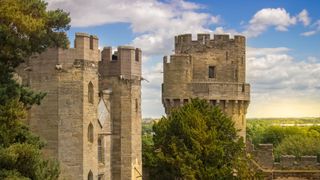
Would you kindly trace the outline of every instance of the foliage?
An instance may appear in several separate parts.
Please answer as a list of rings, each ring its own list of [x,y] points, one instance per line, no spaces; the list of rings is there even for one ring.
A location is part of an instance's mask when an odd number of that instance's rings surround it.
[[[256,145],[260,143],[270,143],[274,145],[274,151],[275,159],[278,161],[281,155],[294,155],[298,157],[298,158],[304,155],[320,155],[320,120],[317,118],[310,118],[306,119],[277,119],[251,120],[247,121],[247,137]],[[313,124],[315,126],[309,126]]]
[[[313,136],[309,135],[305,136],[297,135],[292,135],[285,138],[282,142],[282,143],[277,146],[274,150],[275,155],[276,157],[280,157],[280,155],[294,155],[298,157],[300,157],[306,155],[320,155],[320,134],[317,135],[319,136]]]
[[[40,149],[44,146],[44,143],[36,136],[31,133],[23,122],[26,115],[26,109],[31,107],[34,104],[40,104],[40,100],[44,97],[45,93],[35,93],[30,89],[19,84],[14,79],[15,69],[34,53],[40,53],[50,47],[67,47],[68,41],[64,32],[69,28],[70,19],[68,13],[58,10],[46,11],[47,4],[41,0],[1,0],[0,3],[0,163],[0,179],[57,179],[59,174],[58,164],[53,161],[43,159]]]
[[[154,146],[150,152],[153,162],[146,162],[145,164],[149,165],[150,173],[154,179],[248,179],[254,177],[254,173],[249,167],[247,158],[245,156],[243,139],[237,136],[237,132],[231,119],[224,115],[217,107],[215,108],[203,100],[194,99],[182,107],[175,110],[167,117],[163,117],[160,121],[153,126],[154,134],[153,138]]]

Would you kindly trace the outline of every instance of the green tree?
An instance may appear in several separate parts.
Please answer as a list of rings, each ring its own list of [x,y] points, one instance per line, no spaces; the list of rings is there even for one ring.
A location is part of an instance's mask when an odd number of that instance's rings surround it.
[[[280,158],[280,155],[293,155],[298,157],[298,158],[305,155],[320,155],[320,140],[319,135],[315,136],[311,134],[306,136],[296,135],[289,136],[284,139],[283,140],[274,150],[276,158]]]
[[[27,126],[23,122],[26,116],[26,110],[34,104],[40,104],[40,100],[44,97],[45,93],[36,93],[28,88],[17,83],[14,78],[16,68],[34,53],[40,53],[51,47],[68,47],[68,41],[65,32],[69,27],[70,18],[68,13],[58,10],[47,11],[47,3],[41,0],[0,0],[0,179],[57,179],[59,174],[58,166],[56,162],[49,160],[43,158],[40,149],[45,145],[40,139],[29,131]]]
[[[245,154],[243,139],[237,136],[237,132],[231,119],[222,113],[217,107],[213,107],[204,100],[195,99],[180,108],[175,109],[168,117],[164,117],[157,123],[153,127],[155,134],[153,138],[154,142],[154,154],[155,162],[151,168],[150,175],[156,179],[249,179],[254,176],[254,172],[249,168],[249,164]]]
[[[303,128],[299,127],[288,127],[272,126],[268,126],[270,127],[266,128],[262,135],[261,143],[271,143],[276,146],[278,146],[282,141],[285,137],[294,135],[298,135],[302,136],[306,135],[306,131]]]

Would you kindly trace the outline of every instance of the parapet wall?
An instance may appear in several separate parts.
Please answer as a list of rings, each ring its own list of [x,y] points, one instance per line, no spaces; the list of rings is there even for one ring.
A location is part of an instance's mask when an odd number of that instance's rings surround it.
[[[222,49],[225,47],[233,46],[236,48],[245,48],[246,40],[244,36],[236,35],[235,34],[234,38],[230,38],[230,36],[226,34],[218,34],[220,35],[215,34],[212,40],[210,37],[210,34],[197,34],[197,38],[196,40],[192,40],[192,34],[185,34],[181,35],[175,36],[175,52],[176,54],[185,53],[192,51],[196,49],[198,50],[202,47],[203,49],[210,48],[218,48]]]
[[[121,75],[127,79],[130,79],[130,76],[135,76],[140,77],[141,75],[141,58],[142,56],[141,49],[132,47],[130,46],[119,46],[117,50],[113,53],[111,47],[105,47],[102,52],[101,54],[100,71],[101,75],[106,76],[117,76]]]
[[[274,161],[273,149],[273,145],[271,144],[260,144],[256,147],[249,142],[247,142],[247,152],[251,154],[253,158],[261,167],[265,169],[280,170],[312,170],[312,169],[316,170],[320,170],[320,164],[317,160],[317,156],[313,155],[297,157],[293,155],[281,155],[279,163]]]

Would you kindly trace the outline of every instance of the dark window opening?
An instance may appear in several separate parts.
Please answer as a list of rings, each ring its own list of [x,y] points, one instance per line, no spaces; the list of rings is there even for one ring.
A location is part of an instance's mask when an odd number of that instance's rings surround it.
[[[88,138],[88,140],[91,144],[92,142],[93,144],[94,134],[93,130],[94,132],[93,125],[90,123],[88,127],[88,136],[87,134]]]
[[[138,112],[139,104],[138,103],[138,99],[135,99],[135,111]]]
[[[112,55],[112,60],[118,60],[118,56],[116,55]]]
[[[88,87],[88,102],[92,104],[94,103],[94,88],[92,82],[89,82]]]
[[[93,180],[93,174],[90,169],[90,172],[88,174],[88,180]]]
[[[228,61],[229,57],[229,55],[227,51],[226,53],[226,61]]]
[[[215,70],[215,66],[209,66],[209,73],[208,71],[209,75],[209,78],[215,78],[216,77]]]
[[[139,62],[139,53],[140,52],[136,51],[135,56],[135,61],[138,62]]]
[[[90,49],[93,49],[93,38],[94,37],[90,36]]]
[[[103,146],[103,142],[101,138],[99,138],[98,141],[98,162],[100,163],[104,163],[104,153],[103,155],[104,150]]]

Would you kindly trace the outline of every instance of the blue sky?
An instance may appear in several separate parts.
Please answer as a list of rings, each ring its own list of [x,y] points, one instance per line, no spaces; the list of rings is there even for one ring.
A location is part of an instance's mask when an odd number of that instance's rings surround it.
[[[70,13],[72,19],[71,28],[68,35],[72,43],[75,32],[84,32],[97,35],[100,40],[100,47],[107,46],[131,45],[142,48],[143,54],[143,77],[148,79],[151,83],[143,82],[142,87],[142,109],[143,117],[160,117],[164,114],[161,102],[162,64],[162,56],[171,54],[173,47],[173,37],[178,34],[189,33],[193,34],[206,32],[212,34],[216,33],[241,34],[247,36],[247,80],[251,85],[251,103],[248,110],[248,117],[301,117],[320,116],[320,14],[318,9],[320,2],[316,0],[301,1],[283,0],[245,0],[241,1],[229,0],[220,1],[216,0],[185,1],[181,0],[99,0],[92,1],[81,0],[48,0],[49,8],[61,8]]]

